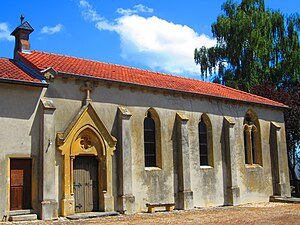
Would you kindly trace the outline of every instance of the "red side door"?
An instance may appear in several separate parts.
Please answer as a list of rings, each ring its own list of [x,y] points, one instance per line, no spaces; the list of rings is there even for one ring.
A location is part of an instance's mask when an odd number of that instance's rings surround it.
[[[10,162],[10,210],[30,209],[31,207],[31,179],[32,163],[31,159],[11,159]]]

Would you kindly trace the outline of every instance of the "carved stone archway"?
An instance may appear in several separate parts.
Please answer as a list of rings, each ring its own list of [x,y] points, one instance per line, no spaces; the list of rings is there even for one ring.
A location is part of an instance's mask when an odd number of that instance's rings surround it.
[[[63,157],[63,173],[62,192],[63,196],[61,201],[62,215],[63,216],[71,215],[75,213],[75,202],[73,188],[73,162],[76,156],[82,155],[87,156],[96,156],[99,162],[98,167],[99,175],[98,179],[99,183],[99,205],[100,211],[114,211],[114,201],[112,193],[112,157],[116,148],[116,139],[108,131],[98,116],[90,103],[83,107],[76,117],[72,121],[64,133],[57,133],[57,145]]]

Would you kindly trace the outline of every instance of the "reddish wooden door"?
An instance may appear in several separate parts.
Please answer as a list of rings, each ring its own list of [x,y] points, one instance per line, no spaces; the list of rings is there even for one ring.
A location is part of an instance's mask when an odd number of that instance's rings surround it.
[[[31,168],[32,164],[31,159],[11,159],[10,162],[10,209],[12,210],[27,209],[31,208]]]

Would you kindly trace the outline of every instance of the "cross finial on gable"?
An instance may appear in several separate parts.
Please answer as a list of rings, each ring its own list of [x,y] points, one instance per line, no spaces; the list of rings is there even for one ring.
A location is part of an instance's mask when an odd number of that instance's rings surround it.
[[[93,86],[89,81],[85,81],[83,86],[81,87],[81,91],[85,91],[86,93],[85,105],[86,105],[92,101],[91,96],[91,90],[92,92],[94,88]]]
[[[21,24],[23,24],[25,17],[23,14],[20,16]]]

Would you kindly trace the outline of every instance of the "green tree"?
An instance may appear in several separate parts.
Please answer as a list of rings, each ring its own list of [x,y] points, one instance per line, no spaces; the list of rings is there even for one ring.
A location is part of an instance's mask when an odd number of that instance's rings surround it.
[[[286,137],[289,154],[289,168],[294,179],[295,177],[294,169],[296,163],[300,161],[298,153],[300,142],[300,106],[299,97],[300,87],[299,83],[300,79],[300,18],[298,14],[284,15],[279,11],[265,8],[264,0],[242,0],[238,3],[231,0],[227,0],[222,6],[223,13],[218,17],[216,22],[212,24],[212,31],[213,35],[217,40],[216,46],[210,48],[202,47],[194,50],[194,59],[196,64],[200,66],[200,71],[203,76],[214,75],[214,81],[219,83],[276,100],[289,105],[290,109],[285,111],[286,129]]]
[[[222,6],[223,14],[217,17],[217,22],[212,24],[212,30],[213,36],[217,39],[217,43],[215,47],[209,48],[202,47],[194,50],[194,57],[195,61],[200,67],[201,74],[205,76],[214,74],[216,82],[249,92],[254,84],[259,84],[266,80],[270,80],[277,85],[289,85],[300,80],[300,48],[299,41],[300,19],[298,14],[285,16],[279,11],[275,11],[265,8],[264,0],[242,0],[240,4],[236,3],[231,0],[227,0]]]

